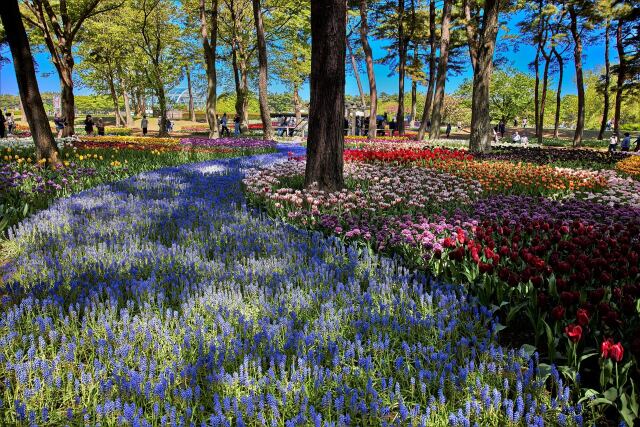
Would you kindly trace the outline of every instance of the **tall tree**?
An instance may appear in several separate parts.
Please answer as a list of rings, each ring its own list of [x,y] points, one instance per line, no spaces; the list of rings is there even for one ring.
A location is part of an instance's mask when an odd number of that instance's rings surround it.
[[[610,82],[610,60],[609,56],[610,44],[610,31],[611,23],[609,18],[605,16],[604,18],[605,36],[605,51],[604,55],[605,63],[605,70],[603,86],[603,94],[604,98],[603,113],[597,140],[603,140],[606,127],[608,121],[610,102],[609,98]]]
[[[319,189],[331,191],[339,190],[344,186],[343,167],[343,149],[344,145],[343,126],[346,45],[346,2],[342,0],[311,1],[311,35],[312,43],[310,89],[309,129],[305,178],[305,187],[317,185]]]
[[[267,140],[273,138],[273,132],[268,101],[268,73],[267,50],[262,15],[261,4],[260,0],[252,0],[252,4],[257,37],[257,45],[259,68],[259,77],[258,81],[259,93],[259,100],[261,119],[263,126],[263,138]]]
[[[136,6],[139,15],[136,19],[136,26],[134,30],[141,39],[141,48],[148,62],[145,71],[148,81],[157,96],[160,113],[160,125],[159,136],[168,136],[167,125],[167,108],[166,87],[176,81],[180,75],[181,67],[169,59],[178,55],[178,47],[180,31],[179,27],[173,19],[177,14],[175,6],[171,0],[143,0]]]
[[[495,49],[498,27],[498,20],[500,0],[484,0],[482,7],[472,9],[471,0],[464,0],[464,7],[469,49],[473,71],[472,113],[471,124],[471,132],[469,146],[470,150],[474,152],[483,151],[489,149],[490,145],[489,133],[491,128],[489,112],[489,95],[490,79],[493,67],[493,56]]]
[[[573,146],[577,147],[581,146],[584,129],[585,119],[585,94],[584,77],[582,61],[583,46],[582,42],[584,25],[580,22],[584,19],[583,12],[588,7],[586,1],[577,1],[568,3],[568,9],[570,20],[570,30],[573,42],[573,49],[578,97],[577,114],[576,127],[573,139]]]
[[[219,134],[218,124],[216,111],[217,89],[216,56],[218,29],[218,0],[212,0],[207,11],[204,0],[199,0],[200,28],[205,60],[205,66],[207,78],[206,118],[209,125],[209,138],[218,138]]]
[[[559,125],[561,108],[562,94],[562,88],[564,69],[564,59],[561,51],[560,53],[555,46],[552,48],[552,52],[556,58],[558,70],[558,79],[556,93],[556,103],[554,123],[554,137],[556,140],[559,136]]]
[[[431,114],[431,107],[433,102],[436,64],[436,13],[435,0],[430,0],[429,11],[429,45],[430,49],[429,56],[429,75],[424,109],[420,126],[418,131],[417,140],[423,140],[427,125],[427,121]]]
[[[360,38],[365,58],[369,87],[370,108],[369,113],[369,138],[375,138],[377,131],[377,92],[375,74],[373,66],[373,59],[372,50],[369,44],[368,37],[369,30],[368,23],[368,9],[367,0],[359,0],[359,9],[361,18],[360,33]]]
[[[28,39],[21,17],[17,0],[6,0],[0,10],[0,17],[5,30],[7,39],[11,52],[22,104],[36,148],[36,156],[38,160],[45,159],[49,166],[55,167],[58,162],[58,150],[51,131],[40,93],[36,77],[35,69]]]
[[[73,134],[75,118],[73,71],[75,63],[73,53],[74,43],[87,19],[105,12],[113,10],[121,6],[124,1],[102,0],[61,0],[57,2],[52,2],[48,0],[23,0],[26,9],[23,18],[42,35],[46,46],[51,56],[59,77],[61,86],[62,115],[69,125],[65,127],[64,136]]]
[[[627,62],[623,42],[623,19],[619,19],[616,28],[616,46],[618,54],[619,62],[617,69],[616,94],[614,116],[614,131],[619,133],[620,125],[621,109],[623,93],[625,86]]]
[[[438,68],[431,119],[430,139],[436,139],[440,137],[440,130],[442,109],[445,93],[445,86],[447,75],[447,69],[449,53],[450,33],[452,2],[451,0],[444,0],[443,7],[443,13],[441,27],[440,52],[438,64]]]

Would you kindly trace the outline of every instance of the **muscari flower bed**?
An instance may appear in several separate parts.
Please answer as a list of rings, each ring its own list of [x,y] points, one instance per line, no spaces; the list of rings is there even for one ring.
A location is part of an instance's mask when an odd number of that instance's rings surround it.
[[[59,201],[22,222],[10,235],[21,255],[3,269],[5,286],[0,313],[0,425],[204,425],[208,426],[317,425],[579,425],[583,423],[582,406],[571,404],[572,392],[556,368],[543,366],[525,350],[507,350],[496,343],[498,327],[491,309],[484,307],[461,286],[444,285],[397,263],[318,233],[296,229],[247,209],[239,184],[245,168],[271,162],[278,156],[266,155],[249,160],[233,159],[160,170],[89,190]]]
[[[180,140],[167,138],[96,137],[92,138],[58,140],[61,164],[55,170],[44,167],[44,164],[36,161],[32,139],[11,140],[0,142],[0,232],[32,213],[49,205],[51,201],[99,184],[125,178],[141,172],[156,169],[161,167],[211,159],[275,151],[275,143],[271,141],[244,139],[224,139],[214,142],[206,139],[188,140],[181,144]]]
[[[301,226],[322,230],[374,250],[399,255],[411,266],[427,269],[441,279],[463,284],[486,305],[498,306],[497,313],[506,324],[519,330],[509,341],[512,345],[532,344],[544,353],[545,360],[562,365],[565,379],[571,383],[576,397],[591,401],[592,420],[624,418],[630,425],[637,416],[637,394],[631,382],[639,380],[636,361],[640,354],[639,286],[640,214],[638,207],[638,181],[619,176],[613,171],[590,171],[517,163],[460,160],[454,151],[441,151],[435,156],[419,151],[409,157],[399,150],[395,160],[388,150],[373,154],[365,150],[361,153],[345,152],[346,189],[337,194],[302,188],[303,158],[293,159],[282,165],[251,172],[244,182],[251,201],[266,207],[268,212]],[[356,175],[352,171],[374,169],[376,174]],[[616,357],[612,359],[608,343],[616,345]],[[451,200],[445,198],[455,191],[457,195]],[[428,173],[429,180],[418,176]]]

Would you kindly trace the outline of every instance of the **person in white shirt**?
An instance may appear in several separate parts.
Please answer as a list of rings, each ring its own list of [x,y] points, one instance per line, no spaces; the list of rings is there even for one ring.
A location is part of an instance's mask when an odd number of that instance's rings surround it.
[[[618,141],[618,137],[615,133],[611,135],[610,140],[608,151],[611,152],[617,151],[616,150],[617,145]]]
[[[527,138],[526,134],[523,134],[521,138],[521,142],[524,146],[528,146],[528,136]]]
[[[521,137],[518,132],[519,131],[515,131],[513,135],[512,139],[514,143],[519,143],[521,141]]]

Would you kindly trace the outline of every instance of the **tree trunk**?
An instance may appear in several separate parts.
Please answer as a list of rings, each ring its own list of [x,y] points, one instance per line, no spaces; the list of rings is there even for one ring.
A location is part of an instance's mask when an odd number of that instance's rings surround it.
[[[404,106],[404,92],[406,57],[406,50],[407,48],[404,33],[404,0],[398,0],[398,46],[399,44],[398,53],[399,66],[398,75],[398,105],[396,121],[396,126],[399,136],[404,136],[404,115],[405,111]]]
[[[357,63],[354,55],[353,54],[349,40],[346,40],[348,53],[350,58],[352,67],[358,88],[360,97],[361,99],[362,107],[366,109],[366,100],[361,80]]]
[[[299,87],[296,85],[294,85],[293,90],[293,99],[294,107],[296,122],[296,126],[299,126],[301,122],[302,117],[301,113],[302,105],[299,95]]]
[[[259,100],[261,120],[263,125],[263,139],[268,140],[273,139],[273,129],[271,123],[271,118],[268,100],[268,69],[267,50],[262,17],[261,5],[260,0],[252,0],[254,19],[257,36],[257,44],[259,68]]]
[[[130,107],[131,100],[128,92],[125,87],[123,82],[121,80],[121,84],[123,100],[125,109],[126,123],[126,127],[129,128],[133,127],[134,123],[133,122],[133,118],[131,112],[131,105]]]
[[[441,27],[440,56],[434,96],[433,111],[432,109],[430,136],[431,139],[436,139],[440,137],[441,111],[444,103],[445,87],[449,52],[450,32],[450,25],[452,4],[452,0],[444,0],[443,9],[443,14]]]
[[[0,17],[6,33],[6,38],[10,47],[21,101],[36,148],[36,156],[37,160],[45,159],[49,167],[55,167],[58,163],[58,151],[43,104],[38,85],[31,51],[28,39],[22,20],[17,0],[7,0],[0,9]]]
[[[610,101],[609,97],[610,75],[609,45],[610,33],[610,21],[607,19],[605,23],[605,82],[603,96],[604,94],[604,99],[603,114],[602,118],[599,132],[598,136],[598,140],[603,140],[609,113],[609,107]]]
[[[429,8],[429,41],[430,45],[429,68],[429,76],[425,104],[420,126],[418,131],[417,140],[419,141],[423,140],[427,127],[427,122],[430,116],[434,93],[434,88],[436,64],[436,42],[435,38],[436,24],[436,15],[435,0],[431,0]]]
[[[167,111],[167,107],[164,87],[162,82],[157,82],[157,89],[156,89],[158,97],[158,101],[160,112],[160,122],[159,137],[168,137],[169,135],[167,130],[166,115]]]
[[[552,50],[555,55],[558,62],[559,74],[558,78],[558,82],[556,96],[556,105],[554,127],[554,139],[558,139],[559,135],[559,125],[561,106],[561,92],[563,80],[563,69],[564,67],[562,55],[555,50],[555,48]]]
[[[310,88],[309,131],[305,177],[305,187],[317,185],[320,190],[335,191],[342,189],[344,185],[343,168],[343,155],[344,141],[343,130],[346,42],[346,2],[342,0],[311,1],[311,34],[312,42]]]
[[[368,14],[367,0],[360,0],[360,13],[361,17],[360,36],[363,49],[365,56],[365,60],[369,85],[370,104],[369,119],[369,127],[368,138],[375,138],[377,133],[377,92],[375,76],[373,65],[372,49],[371,48],[368,41],[368,22],[367,18]]]
[[[194,105],[193,91],[192,88],[191,75],[189,67],[187,65],[186,70],[187,85],[188,95],[188,107],[189,121],[196,122],[196,117]]]
[[[65,65],[62,69],[61,88],[61,112],[62,117],[66,122],[67,124],[64,129],[63,133],[63,137],[68,137],[74,135],[75,117],[75,103],[73,91],[72,69]]]
[[[124,120],[123,119],[121,113],[119,109],[119,103],[118,96],[116,92],[112,74],[108,76],[108,80],[109,88],[112,99],[114,105],[115,123],[116,127],[120,127]]]
[[[614,118],[614,132],[619,132],[620,127],[621,107],[624,85],[626,74],[627,62],[625,56],[622,33],[622,20],[619,20],[616,31],[616,42],[619,61],[616,89],[616,94]]]
[[[485,0],[482,29],[480,35],[480,40],[475,51],[475,63],[473,81],[471,130],[469,147],[471,152],[485,151],[490,148],[490,131],[491,127],[489,109],[489,97],[490,81],[493,65],[493,58],[498,30],[499,0]]]
[[[411,93],[411,119],[410,126],[412,125],[416,115],[417,111],[417,81],[413,80],[412,82]]]
[[[539,67],[540,45],[539,42],[537,45],[535,58],[534,59],[535,77],[534,98],[534,125],[536,137],[540,135],[539,128],[539,104],[540,92],[539,88],[540,84]]]
[[[212,0],[210,13],[211,21],[211,34],[208,35],[205,5],[205,0],[200,0],[199,7],[201,32],[205,61],[205,66],[207,78],[207,92],[206,109],[205,113],[209,127],[209,138],[219,138],[219,131],[216,111],[217,91],[216,56],[218,25],[218,0]]]
[[[550,55],[548,55],[543,51],[543,56],[545,60],[545,63],[543,71],[542,92],[540,99],[539,118],[538,124],[539,122],[538,144],[542,145],[543,141],[544,125],[544,120],[546,97],[547,93],[548,83],[549,68],[551,59]]]
[[[236,91],[236,95],[235,110],[240,119],[240,124],[242,131],[248,130],[248,99],[249,93],[247,63],[247,59],[244,51],[244,47],[240,41],[238,36],[239,28],[239,19],[235,9],[235,2],[231,1],[229,6],[232,22],[233,47],[232,48],[232,63],[234,70],[234,79]]]
[[[584,127],[585,113],[585,94],[582,61],[582,42],[580,33],[578,29],[578,18],[573,4],[569,4],[569,12],[571,20],[571,24],[570,27],[574,44],[574,58],[576,73],[576,78],[578,97],[578,102],[577,121],[573,141],[573,146],[576,147],[581,146]]]

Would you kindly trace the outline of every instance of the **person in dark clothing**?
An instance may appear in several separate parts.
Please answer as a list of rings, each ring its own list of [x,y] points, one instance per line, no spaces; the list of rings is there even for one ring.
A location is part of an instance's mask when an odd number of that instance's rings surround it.
[[[347,118],[345,116],[343,123],[343,129],[344,135],[348,135],[349,129],[349,122]]]
[[[431,122],[432,121],[428,120],[426,126],[427,133],[428,132],[430,132],[431,128]]]
[[[91,136],[93,135],[93,131],[94,123],[91,115],[87,115],[85,121],[84,120],[85,129],[87,136]]]
[[[449,138],[450,136],[451,130],[452,128],[451,123],[447,123],[446,130],[446,137]]]
[[[6,129],[5,124],[6,120],[4,115],[0,109],[0,138],[5,138],[6,134]]]
[[[636,152],[640,151],[640,136],[639,134],[635,142],[636,144],[635,152],[636,150]]]
[[[99,137],[100,136],[104,136],[105,134],[105,126],[103,121],[100,117],[97,121],[96,127],[97,127]]]
[[[502,121],[500,121],[499,126],[499,131],[501,135],[503,138],[506,131],[506,126],[504,122]]]

